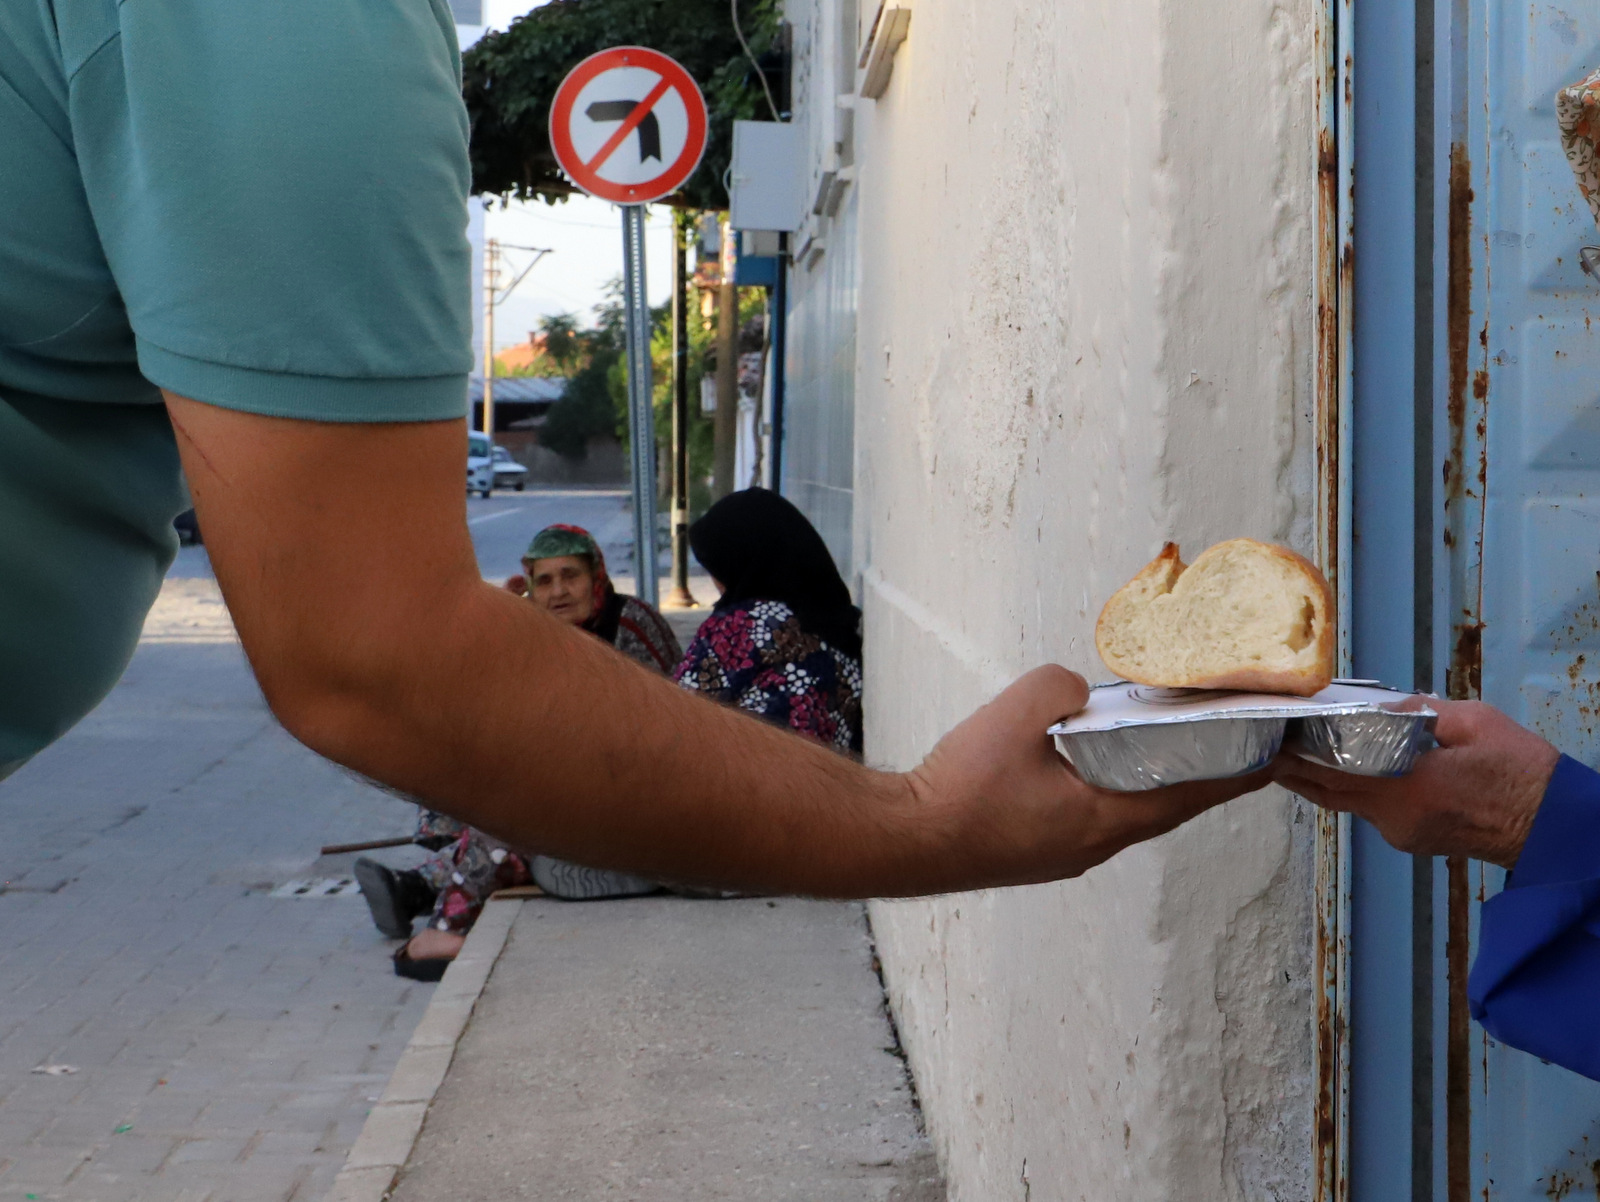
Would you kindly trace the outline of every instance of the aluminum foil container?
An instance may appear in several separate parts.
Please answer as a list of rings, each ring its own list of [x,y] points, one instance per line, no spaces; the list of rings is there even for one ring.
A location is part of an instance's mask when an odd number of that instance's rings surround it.
[[[1308,759],[1360,775],[1393,776],[1408,773],[1421,753],[1432,745],[1433,711],[1395,712],[1408,695],[1368,682],[1339,681],[1309,699],[1266,694],[1157,688],[1120,682],[1095,687],[1084,711],[1050,728],[1058,750],[1086,782],[1117,791],[1140,791],[1188,781],[1242,776],[1266,766],[1283,746]]]
[[[1291,721],[1285,746],[1299,756],[1358,776],[1395,777],[1408,774],[1423,753],[1437,745],[1432,734],[1437,715],[1431,710],[1400,713],[1378,710],[1309,717]]]

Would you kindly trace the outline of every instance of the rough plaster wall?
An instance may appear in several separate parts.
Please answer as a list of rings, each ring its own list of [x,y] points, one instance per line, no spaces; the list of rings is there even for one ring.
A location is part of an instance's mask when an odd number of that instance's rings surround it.
[[[1023,668],[1052,659],[1098,677],[1091,627],[1103,599],[1172,536],[1192,550],[1240,533],[1305,545],[1310,530],[1311,2],[919,0],[886,97],[858,114],[861,261],[855,543],[867,617],[869,759],[894,766],[914,762],[946,728]],[[891,991],[954,1199],[1297,1199],[1309,1196],[1310,821],[1280,792],[1241,800],[1068,883],[873,907]]]

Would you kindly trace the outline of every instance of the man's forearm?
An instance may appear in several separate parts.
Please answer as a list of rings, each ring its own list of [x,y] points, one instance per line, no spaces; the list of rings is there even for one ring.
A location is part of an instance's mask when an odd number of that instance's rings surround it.
[[[847,896],[871,892],[918,892],[948,870],[932,815],[921,812],[906,777],[871,771],[810,742],[679,688],[503,590],[472,580],[433,600],[422,613],[390,607],[388,632],[367,628],[357,640],[329,632],[341,645],[311,652],[331,667],[279,706],[294,733],[321,754],[415,795],[520,847],[673,879]],[[738,879],[729,879],[729,864],[741,865]]]

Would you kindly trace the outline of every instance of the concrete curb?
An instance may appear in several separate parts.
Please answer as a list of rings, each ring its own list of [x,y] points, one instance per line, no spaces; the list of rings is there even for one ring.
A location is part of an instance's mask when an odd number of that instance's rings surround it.
[[[522,899],[490,899],[468,936],[460,954],[446,972],[394,1070],[384,1092],[370,1114],[324,1202],[383,1202],[415,1145],[431,1103],[450,1066],[456,1048],[519,911]]]

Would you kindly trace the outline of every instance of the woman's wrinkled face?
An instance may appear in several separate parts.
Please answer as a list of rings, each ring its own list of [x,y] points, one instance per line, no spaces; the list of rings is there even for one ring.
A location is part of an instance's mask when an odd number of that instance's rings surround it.
[[[557,617],[574,625],[581,625],[593,615],[594,605],[593,589],[594,579],[592,568],[586,558],[579,556],[561,556],[525,561],[530,598]]]

